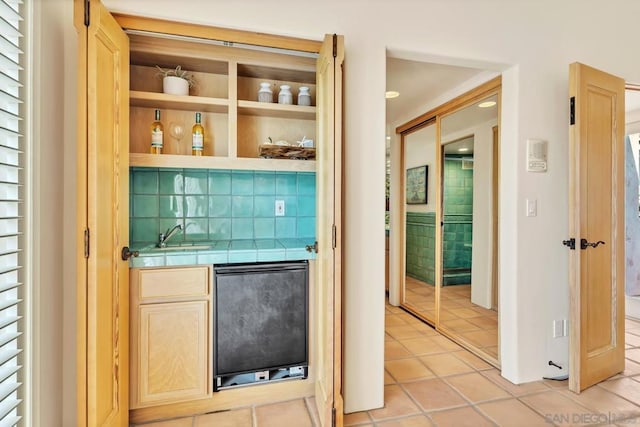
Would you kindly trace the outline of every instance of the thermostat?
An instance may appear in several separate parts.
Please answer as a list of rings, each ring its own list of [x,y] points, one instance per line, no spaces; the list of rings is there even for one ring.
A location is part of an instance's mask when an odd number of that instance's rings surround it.
[[[547,141],[543,140],[533,139],[527,139],[527,172],[546,172],[547,168]]]

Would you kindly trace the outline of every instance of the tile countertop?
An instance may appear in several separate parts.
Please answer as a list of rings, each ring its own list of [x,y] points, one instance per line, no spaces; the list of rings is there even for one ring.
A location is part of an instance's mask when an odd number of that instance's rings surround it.
[[[313,245],[314,239],[304,239],[271,239],[249,240],[226,240],[183,243],[177,246],[169,246],[164,249],[156,248],[154,244],[133,244],[130,250],[139,251],[139,256],[130,259],[130,267],[143,267],[214,264],[250,262],[297,260],[315,259],[317,254],[306,252],[305,245]]]

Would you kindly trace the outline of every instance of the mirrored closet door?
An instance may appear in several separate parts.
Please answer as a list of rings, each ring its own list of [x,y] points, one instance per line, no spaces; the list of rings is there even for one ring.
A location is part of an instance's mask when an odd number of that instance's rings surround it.
[[[483,353],[489,358],[498,360],[498,337],[497,282],[494,278],[494,258],[496,254],[494,248],[497,243],[497,223],[494,218],[497,214],[497,184],[494,180],[494,154],[497,150],[498,101],[497,95],[493,95],[474,101],[450,114],[443,115],[440,121],[440,147],[442,155],[442,275],[440,295],[438,328],[447,334]]]
[[[435,189],[437,146],[435,120],[424,123],[401,137],[404,187],[404,258],[405,265],[401,297],[402,304],[434,326],[436,321],[436,285],[436,252],[435,248],[436,228],[436,209],[437,199]]]
[[[498,287],[498,227],[499,165],[500,77],[489,82],[395,129],[401,136],[402,187],[404,191],[401,206],[404,272],[401,282],[401,306],[433,326],[444,334],[494,365],[499,366]]]

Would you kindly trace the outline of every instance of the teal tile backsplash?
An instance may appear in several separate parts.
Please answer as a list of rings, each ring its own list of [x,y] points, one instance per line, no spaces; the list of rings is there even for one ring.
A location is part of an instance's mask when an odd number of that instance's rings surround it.
[[[315,212],[316,202],[315,173],[303,172],[291,172],[145,168],[135,167],[130,170],[131,185],[130,206],[130,242],[135,243],[157,242],[158,234],[177,224],[183,225],[184,231],[172,238],[173,242],[187,241],[296,238],[315,238]],[[275,217],[275,200],[285,200],[285,216]],[[283,248],[274,248],[274,251],[281,252]],[[248,259],[255,256],[247,254]]]
[[[297,194],[297,176],[298,174],[290,172],[281,172],[276,174],[276,194],[283,195],[293,195]]]
[[[209,195],[231,195],[231,176],[230,171],[219,170],[221,171],[209,171]]]

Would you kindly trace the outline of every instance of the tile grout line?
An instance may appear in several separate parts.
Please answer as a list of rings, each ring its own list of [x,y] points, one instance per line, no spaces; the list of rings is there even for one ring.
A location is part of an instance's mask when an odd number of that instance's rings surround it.
[[[252,420],[252,426],[254,427],[258,427],[258,424],[256,411],[256,407],[254,404],[251,408]]]

